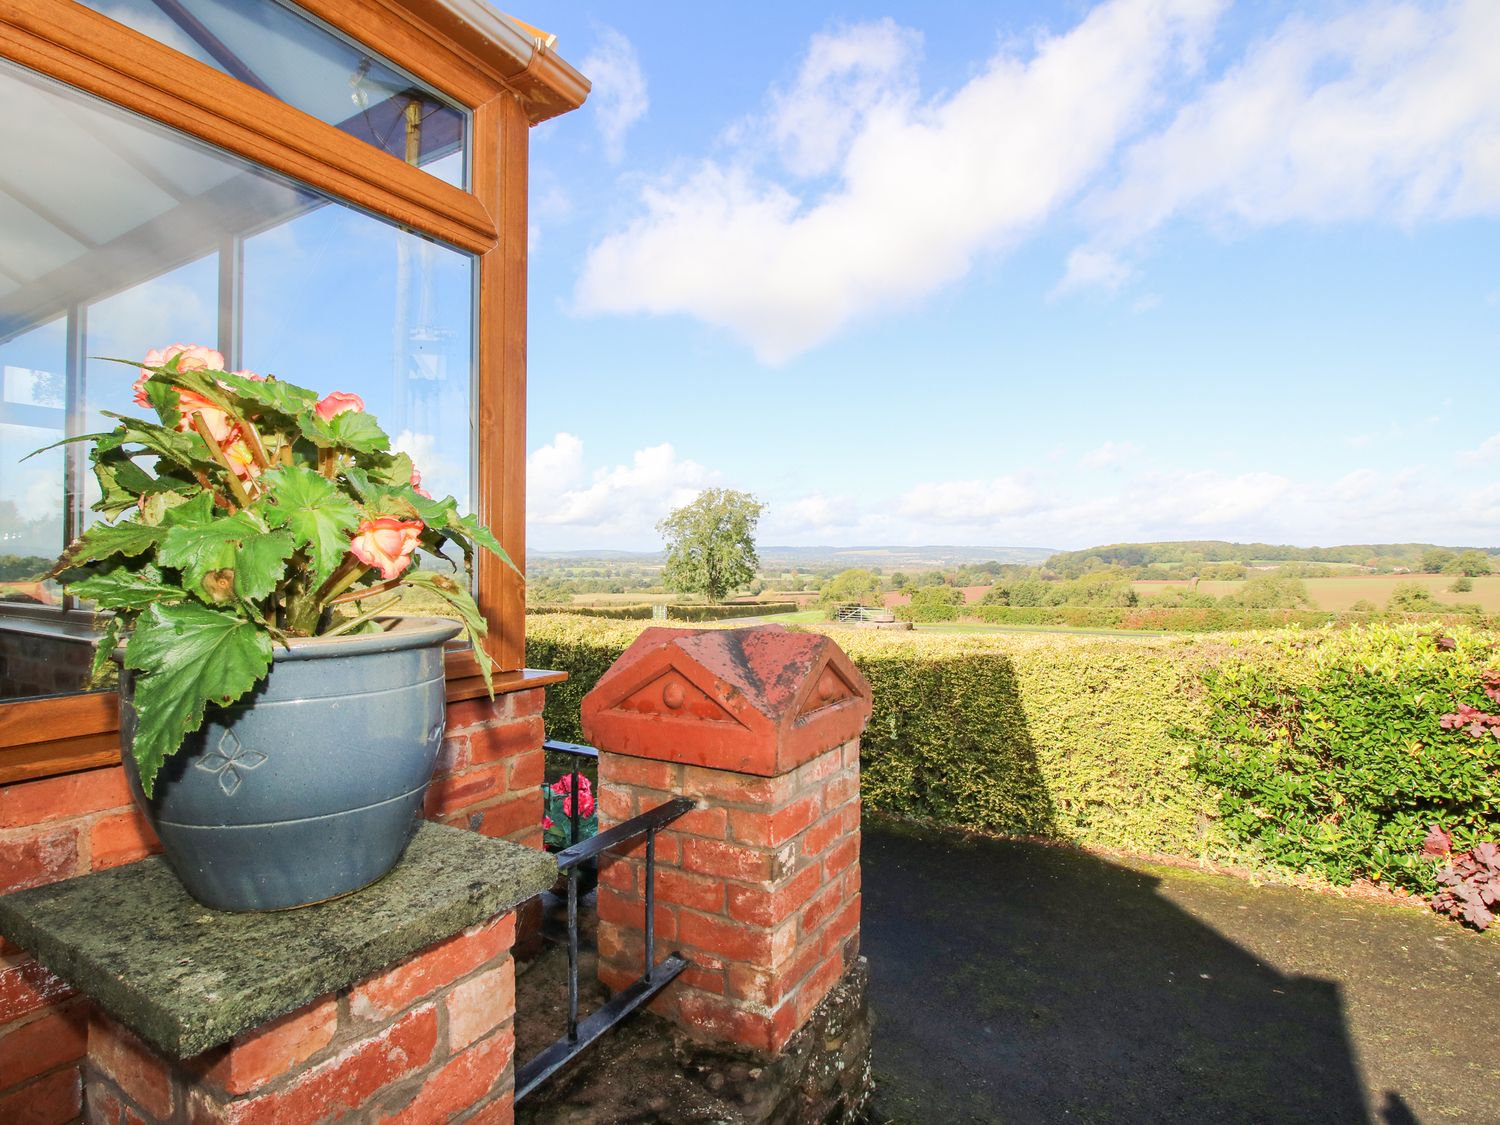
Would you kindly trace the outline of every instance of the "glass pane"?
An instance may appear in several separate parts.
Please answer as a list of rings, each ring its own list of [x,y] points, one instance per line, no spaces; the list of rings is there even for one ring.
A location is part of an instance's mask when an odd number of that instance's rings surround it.
[[[272,0],[83,0],[85,5],[156,40],[236,78],[461,188],[465,186],[467,115],[462,108],[382,58],[348,40],[295,7]]]
[[[81,446],[55,450],[23,462],[26,453],[66,436],[112,428],[104,410],[138,415],[131,389],[137,369],[101,357],[141,358],[147,350],[178,342],[217,346],[229,366],[282,376],[325,394],[335,389],[356,393],[421,469],[425,488],[470,503],[474,440],[470,421],[475,277],[472,256],[418,236],[157,125],[0,60],[0,99],[16,110],[0,119],[0,146],[28,157],[0,168],[0,362],[0,600],[0,697],[80,689],[87,655],[87,615],[62,614],[58,589],[26,582],[63,549],[67,533],[99,517],[87,509],[98,493]],[[80,341],[80,354],[70,359],[71,339]]]
[[[316,210],[249,239],[244,244],[244,365],[253,371],[276,374],[323,391],[356,391],[399,448],[409,453],[423,475],[423,486],[436,495],[453,494],[466,512],[470,507],[470,368],[473,277],[470,257],[340,207]]]
[[[356,390],[392,439],[394,447],[409,454],[422,475],[422,486],[435,496],[454,495],[462,511],[471,511],[471,382],[473,277],[471,257],[344,209],[322,208],[244,241],[244,365],[257,372],[277,374],[323,391]],[[448,616],[446,603],[403,588],[402,603],[413,611]],[[421,565],[448,574],[463,562],[460,552],[444,560],[421,557]]]
[[[59,605],[59,593],[54,583],[39,584],[35,576],[49,568],[63,545],[65,502],[64,477],[65,451],[57,448],[26,460],[29,453],[65,438],[66,322],[60,318],[0,343],[0,373],[3,377],[3,398],[0,402],[0,595],[6,602]]]
[[[139,370],[101,357],[142,357],[150,350],[171,342],[215,342],[218,338],[218,253],[212,253],[181,267],[144,280],[120,292],[82,307],[85,334],[82,433],[106,432],[117,423],[102,411],[140,416],[143,410],[134,403],[132,386]],[[91,472],[80,473],[82,486],[80,508],[81,528],[103,518],[89,509],[99,497],[98,484]]]

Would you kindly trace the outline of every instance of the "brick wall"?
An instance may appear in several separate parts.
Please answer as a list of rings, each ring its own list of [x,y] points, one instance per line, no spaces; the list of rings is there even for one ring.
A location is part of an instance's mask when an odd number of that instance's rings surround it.
[[[510,952],[516,930],[513,912],[467,930],[343,991],[326,996],[191,1060],[171,1064],[109,1018],[94,1014],[87,1027],[87,1120],[95,1125],[131,1125],[136,1122],[224,1122],[233,1125],[298,1125],[351,1114],[359,1121],[412,1125],[449,1120],[486,1125],[512,1122],[514,970]]]
[[[540,849],[542,845],[540,786],[544,775],[543,688],[537,688],[500,697],[492,703],[487,699],[458,702],[449,706],[446,738],[426,799],[427,818]]]
[[[655,919],[659,957],[678,948],[695,964],[654,1003],[654,1008],[704,1037],[729,1040],[772,1052],[780,1050],[857,958],[860,909],[858,740],[835,747],[781,776],[765,777],[604,752],[600,754],[601,827],[622,821],[680,794],[698,799],[701,807],[678,820],[658,836]],[[618,989],[640,977],[644,961],[644,845],[603,864],[600,878],[598,935],[600,979]]]
[[[455,703],[449,706],[448,729],[427,801],[428,818],[539,848],[541,843],[542,718],[544,689],[536,688],[499,697]],[[160,850],[154,835],[131,803],[122,768],[116,766],[0,787],[0,894],[131,862]],[[0,1122],[23,1120],[38,1125],[67,1122],[80,1112],[83,1062],[89,1019],[88,1004],[19,949],[0,939]]]

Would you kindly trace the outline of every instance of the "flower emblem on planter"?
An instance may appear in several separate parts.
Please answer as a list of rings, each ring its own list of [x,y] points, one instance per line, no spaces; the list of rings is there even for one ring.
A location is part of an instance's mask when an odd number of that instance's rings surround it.
[[[195,768],[218,776],[219,787],[226,796],[233,796],[243,782],[243,772],[256,769],[267,760],[267,755],[256,750],[244,747],[232,730],[226,730],[220,740],[218,748],[196,761]]]

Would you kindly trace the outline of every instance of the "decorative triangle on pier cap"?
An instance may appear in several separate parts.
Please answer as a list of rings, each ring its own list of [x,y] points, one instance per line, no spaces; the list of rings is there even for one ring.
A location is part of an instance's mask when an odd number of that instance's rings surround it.
[[[715,722],[738,722],[736,718],[704,691],[689,681],[676,668],[671,668],[663,674],[650,681],[616,705],[615,710],[673,718],[679,718]]]
[[[800,724],[821,710],[858,698],[859,693],[843,674],[830,661],[811,677],[813,688],[805,697],[795,720]]]
[[[774,777],[858,736],[870,714],[870,688],[860,672],[832,639],[822,634],[792,633],[776,625],[730,630],[646,629],[582,700],[584,736],[603,751]]]

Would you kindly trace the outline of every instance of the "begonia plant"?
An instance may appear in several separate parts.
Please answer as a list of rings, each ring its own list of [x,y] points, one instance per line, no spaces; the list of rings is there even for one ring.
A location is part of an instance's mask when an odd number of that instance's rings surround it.
[[[97,677],[123,638],[125,667],[132,671],[136,725],[131,746],[147,796],[162,764],[203,721],[206,707],[230,705],[265,679],[276,645],[298,637],[330,636],[378,628],[375,618],[396,608],[403,587],[425,590],[450,607],[461,621],[487,685],[492,665],[480,641],[487,629],[464,578],[414,566],[419,547],[437,561],[450,543],[470,562],[478,546],[511,563],[498,540],[451,497],[433,498],[408,454],[391,450],[389,439],[355,393],[335,392],[325,396],[278,378],[225,369],[224,357],[212,348],[180,344],[148,352],[134,386],[136,405],[155,411],[156,421],[104,411],[119,424],[111,431],[67,439],[87,442],[101,496],[92,508],[104,516],[70,544],[51,571],[72,595],[104,610],[94,670]]]
[[[591,783],[586,775],[578,774],[578,815],[577,836],[573,839],[572,828],[573,801],[572,790],[573,773],[564,775],[551,785],[544,788],[544,811],[542,820],[545,846],[550,850],[561,850],[598,834],[598,815]]]

